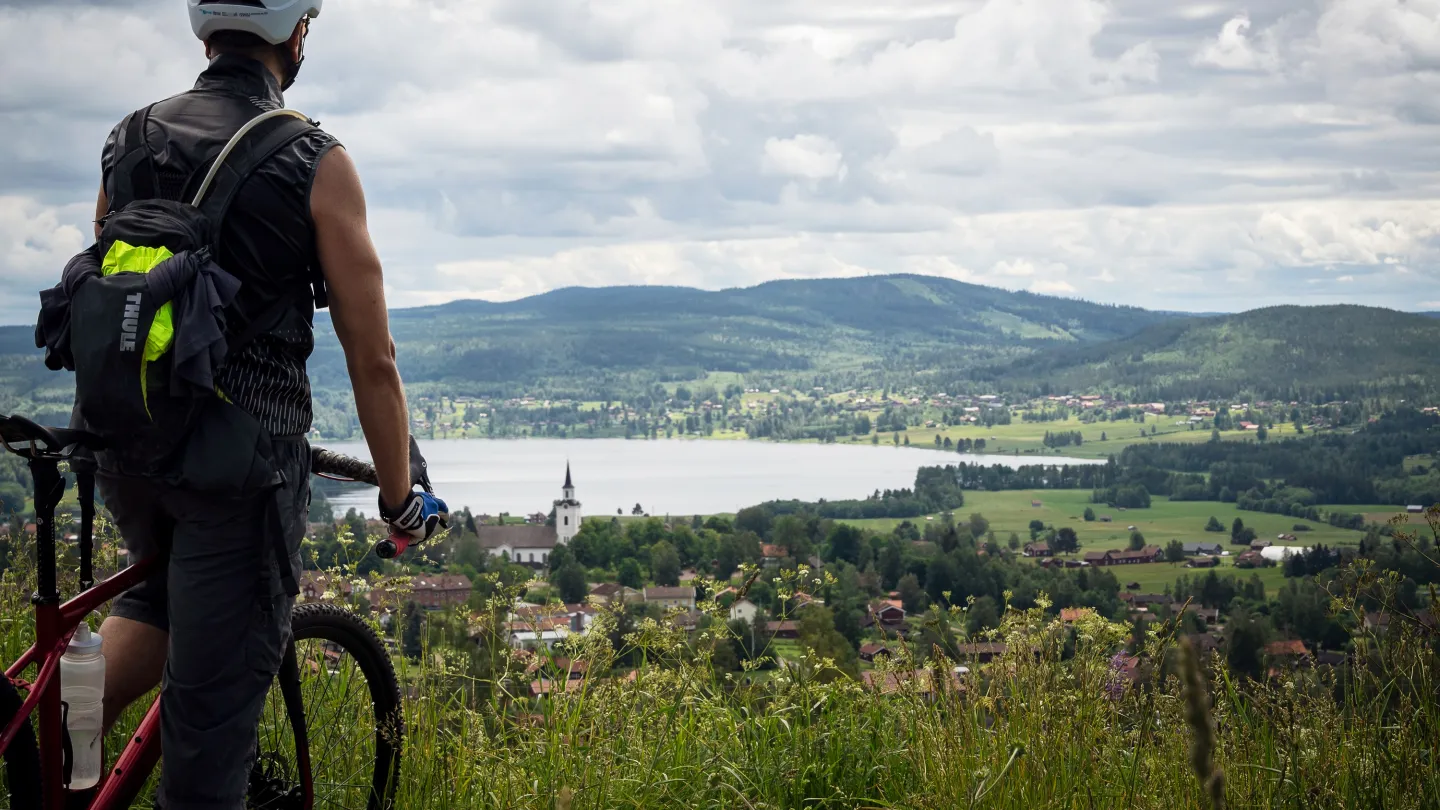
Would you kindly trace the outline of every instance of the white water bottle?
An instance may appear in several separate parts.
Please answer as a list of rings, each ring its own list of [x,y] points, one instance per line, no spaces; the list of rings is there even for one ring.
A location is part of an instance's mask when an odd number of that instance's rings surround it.
[[[105,661],[101,652],[102,636],[90,630],[88,624],[82,621],[78,626],[60,662],[61,691],[62,699],[68,706],[66,725],[72,748],[71,790],[82,790],[98,784],[103,766],[102,734]]]

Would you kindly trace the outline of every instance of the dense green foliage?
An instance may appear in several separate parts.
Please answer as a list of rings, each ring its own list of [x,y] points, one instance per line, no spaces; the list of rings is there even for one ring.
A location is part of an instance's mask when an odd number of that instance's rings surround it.
[[[1222,398],[1240,395],[1314,401],[1353,399],[1381,393],[1397,398],[1432,393],[1440,376],[1440,359],[1432,349],[1440,342],[1440,319],[1372,307],[1339,305],[1314,307],[1285,306],[1265,308],[1227,316],[1177,320],[1153,325],[1113,342],[1053,350],[980,371],[973,378],[1001,383],[1008,388],[1045,393],[1078,390],[1104,390],[1126,393],[1141,401]]]
[[[1246,508],[1288,514],[1320,504],[1426,504],[1440,502],[1440,474],[1423,466],[1405,470],[1406,457],[1440,452],[1440,417],[1411,410],[1401,410],[1387,414],[1353,433],[1336,432],[1272,442],[1160,443],[1128,446],[1118,457],[1126,479],[1144,484],[1152,494],[1167,494],[1177,500],[1247,501]]]
[[[958,509],[964,506],[964,496],[955,465],[921,467],[917,472],[915,489],[908,489],[876,491],[869,498],[849,500],[824,500],[812,504],[794,500],[769,502],[761,506],[775,514],[811,513],[826,519],[910,518]]]

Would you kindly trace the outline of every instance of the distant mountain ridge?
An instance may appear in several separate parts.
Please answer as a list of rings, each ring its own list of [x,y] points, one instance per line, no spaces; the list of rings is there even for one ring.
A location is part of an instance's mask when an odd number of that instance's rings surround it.
[[[875,375],[884,372],[911,374],[962,368],[1022,356],[1051,344],[1113,340],[1142,327],[1172,319],[1173,314],[991,288],[935,277],[901,275],[837,279],[775,281],[748,288],[708,291],[679,287],[567,288],[511,302],[462,301],[392,312],[391,326],[407,382],[444,384],[479,393],[518,384],[568,390],[569,381],[584,376],[599,384],[635,383],[639,378],[694,379],[709,371]],[[343,385],[344,361],[323,319],[311,374],[319,386]]]
[[[1436,313],[1413,314],[1368,307],[1274,307],[1233,315],[1196,316],[1004,290],[930,276],[891,275],[836,279],[786,280],[717,291],[665,286],[565,288],[511,302],[462,301],[390,312],[402,373],[411,388],[458,394],[543,394],[551,397],[624,398],[662,381],[698,379],[714,371],[744,372],[748,380],[833,385],[936,383],[1040,391],[1111,389],[1159,398],[1230,396],[1239,392],[1430,390],[1440,368],[1431,358],[1440,330]],[[29,326],[0,327],[0,408],[68,409],[71,376],[44,370]],[[309,367],[317,398],[335,407],[350,385],[328,313],[316,317],[316,348]]]

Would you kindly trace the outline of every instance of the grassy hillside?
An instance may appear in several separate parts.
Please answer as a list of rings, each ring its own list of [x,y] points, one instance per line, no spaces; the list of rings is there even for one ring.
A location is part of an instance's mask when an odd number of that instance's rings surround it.
[[[52,424],[64,424],[68,421],[73,392],[73,374],[66,372],[52,372],[43,365],[43,352],[35,348],[33,327],[0,327],[0,413],[22,412]]]
[[[1430,758],[1439,721],[1435,659],[1421,638],[1388,647],[1350,670],[1280,668],[1274,681],[1248,681],[1225,674],[1219,659],[1179,656],[1175,639],[1165,628],[1141,641],[1134,660],[1121,655],[1130,629],[1091,615],[1070,627],[1038,610],[1010,611],[994,637],[1008,648],[991,664],[964,657],[969,673],[951,675],[951,662],[892,643],[898,658],[857,681],[816,656],[781,670],[721,674],[713,667],[715,642],[708,632],[690,636],[654,620],[612,647],[619,615],[605,610],[572,654],[590,673],[543,698],[531,698],[526,664],[495,639],[494,619],[480,628],[439,611],[423,615],[424,654],[412,661],[397,656],[406,728],[396,807],[444,810],[497,807],[572,810],[611,808],[876,808],[1026,810],[1035,808],[1374,807],[1420,810],[1440,802],[1440,778]],[[30,643],[26,581],[7,582],[0,596],[0,655],[15,656]],[[325,775],[355,773],[368,763],[354,751],[321,745]],[[316,711],[337,713],[352,705],[343,690],[317,689]],[[106,743],[112,757],[140,717],[143,706],[127,711]],[[645,659],[629,678],[611,667],[622,653]],[[0,773],[0,807],[7,806],[4,775]],[[714,631],[729,645],[728,631],[717,621]],[[1357,645],[1376,641],[1356,628]],[[930,614],[936,625],[956,618]]]
[[[1440,320],[1423,315],[1369,307],[1339,305],[1316,307],[1283,306],[1259,309],[1235,315],[1179,320],[1151,325],[1128,337],[1109,342],[1034,355],[987,369],[978,377],[1001,380],[1036,390],[1108,389],[1148,399],[1224,397],[1247,394],[1292,399],[1310,396],[1353,398],[1380,391],[1401,395],[1433,390],[1440,363],[1432,348],[1440,341]]]

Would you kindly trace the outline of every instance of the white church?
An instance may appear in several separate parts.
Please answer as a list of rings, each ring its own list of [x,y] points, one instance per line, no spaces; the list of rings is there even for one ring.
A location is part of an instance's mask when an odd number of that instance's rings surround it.
[[[567,544],[579,531],[581,523],[581,504],[576,498],[570,468],[567,464],[561,499],[554,500],[555,525],[525,525],[479,526],[478,530],[481,546],[492,556],[506,555],[512,562],[539,567],[547,565],[549,555],[556,545]]]

